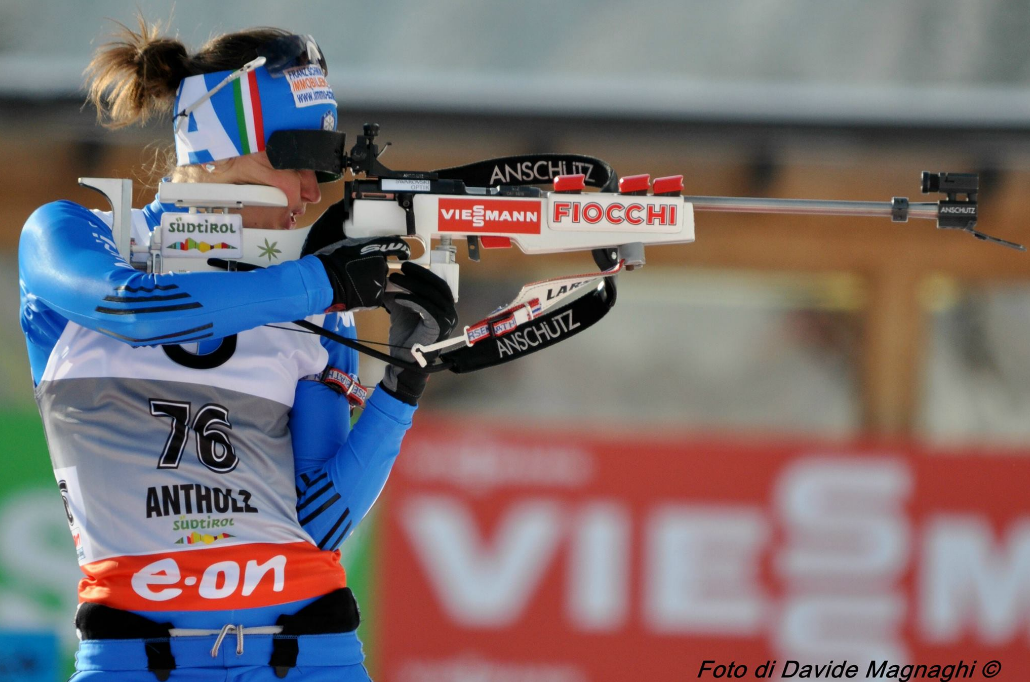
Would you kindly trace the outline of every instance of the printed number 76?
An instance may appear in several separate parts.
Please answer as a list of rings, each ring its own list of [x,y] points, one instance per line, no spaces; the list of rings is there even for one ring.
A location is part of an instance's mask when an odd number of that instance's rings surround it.
[[[171,419],[171,430],[157,465],[158,469],[177,469],[188,437],[187,429],[191,428],[196,433],[197,453],[200,462],[216,473],[228,473],[235,469],[239,461],[227,433],[218,427],[232,429],[227,408],[210,402],[199,409],[190,428],[191,403],[150,399],[150,413],[156,417],[167,417]]]

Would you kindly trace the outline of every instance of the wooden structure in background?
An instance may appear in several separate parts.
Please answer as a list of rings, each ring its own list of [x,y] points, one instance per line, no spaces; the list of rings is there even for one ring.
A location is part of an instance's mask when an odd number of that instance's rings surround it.
[[[883,219],[794,217],[698,213],[695,245],[649,249],[648,263],[683,267],[788,272],[844,272],[859,275],[866,284],[861,361],[863,424],[871,434],[902,435],[911,432],[918,414],[921,361],[926,342],[926,313],[919,299],[920,284],[929,276],[942,274],[967,281],[1022,281],[1030,279],[1030,256],[976,241],[965,234],[937,231],[929,220],[897,225]],[[383,122],[383,138],[396,144],[384,160],[392,167],[430,169],[487,157],[531,151],[571,151],[602,156],[622,173],[683,174],[690,194],[791,197],[887,201],[895,194],[919,201],[919,171],[976,171],[975,154],[943,156],[932,147],[903,150],[824,141],[812,149],[803,137],[781,141],[777,153],[753,154],[751,140],[729,137],[687,138],[656,123],[651,130],[630,126],[557,122],[541,127],[526,122],[508,126],[476,121],[395,116]],[[0,148],[5,163],[0,166],[0,249],[15,249],[20,226],[35,206],[61,197],[100,207],[99,196],[76,186],[77,176],[140,177],[144,140],[164,135],[164,127],[142,132],[111,134],[112,146],[81,142],[84,129],[97,139],[85,112],[62,135],[47,135],[52,128],[25,120],[8,128]],[[983,231],[1016,241],[1029,242],[1022,189],[1030,178],[1030,170],[1008,170],[981,196]],[[517,269],[518,254],[491,251],[490,262]],[[150,200],[152,194],[137,182],[137,206]],[[339,185],[325,192],[324,205],[339,197]]]

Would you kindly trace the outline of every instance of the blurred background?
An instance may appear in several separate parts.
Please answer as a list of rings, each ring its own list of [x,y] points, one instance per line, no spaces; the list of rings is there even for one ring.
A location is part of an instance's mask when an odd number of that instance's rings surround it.
[[[649,249],[647,268],[621,276],[618,306],[594,329],[545,352],[468,376],[435,376],[386,492],[371,517],[343,549],[352,584],[359,593],[370,670],[382,680],[673,680],[696,675],[703,659],[749,665],[775,660],[915,663],[1002,662],[1002,681],[1030,677],[1030,257],[919,221],[697,213],[693,245]],[[267,24],[316,35],[327,57],[343,130],[354,136],[366,120],[380,122],[392,169],[428,170],[497,156],[544,151],[590,154],[607,160],[620,174],[684,175],[687,194],[889,201],[893,195],[919,200],[921,170],[980,173],[981,231],[1028,243],[1026,194],[1030,175],[1030,5],[1019,0],[877,0],[838,4],[818,0],[476,1],[179,2],[139,0],[141,11],[196,47],[214,34]],[[77,177],[133,177],[137,207],[151,200],[156,185],[147,163],[172,140],[167,119],[140,129],[105,131],[84,102],[81,72],[116,20],[132,24],[134,3],[3,0],[0,8],[0,401],[0,680],[53,680],[70,671],[77,566],[33,398],[18,314],[17,244],[20,227],[35,207],[61,197],[106,210],[102,197],[77,186]],[[462,269],[461,322],[472,323],[513,297],[523,283],[594,267],[587,253],[542,258],[492,250]],[[361,336],[385,339],[386,319],[376,314],[361,317]],[[362,379],[372,385],[383,369],[370,362]],[[324,188],[323,207],[340,198],[338,186]]]

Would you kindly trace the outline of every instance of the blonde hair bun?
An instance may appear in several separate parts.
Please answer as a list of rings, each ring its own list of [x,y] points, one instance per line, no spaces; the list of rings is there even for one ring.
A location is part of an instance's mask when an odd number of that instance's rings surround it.
[[[86,70],[88,82],[88,98],[97,108],[99,121],[108,127],[119,128],[135,123],[144,124],[152,115],[169,110],[172,106],[179,83],[193,71],[190,57],[184,44],[177,39],[160,36],[160,27],[157,23],[150,25],[140,16],[138,32],[120,23],[114,40],[98,50]]]

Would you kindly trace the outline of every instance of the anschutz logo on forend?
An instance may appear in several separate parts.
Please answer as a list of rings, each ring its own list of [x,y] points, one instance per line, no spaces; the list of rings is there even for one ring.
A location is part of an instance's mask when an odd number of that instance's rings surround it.
[[[448,198],[441,197],[438,201],[438,230],[442,232],[490,232],[514,234],[541,234],[541,202],[537,200]]]
[[[567,310],[552,318],[531,325],[523,330],[517,331],[495,340],[500,357],[520,354],[538,346],[542,343],[557,340],[562,336],[580,327],[580,323],[574,321],[572,310]]]
[[[940,209],[940,213],[955,214],[975,214],[977,210],[975,206],[942,206]]]

